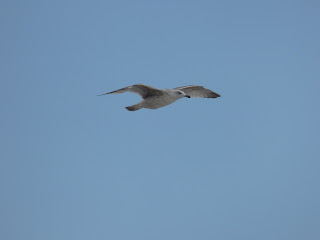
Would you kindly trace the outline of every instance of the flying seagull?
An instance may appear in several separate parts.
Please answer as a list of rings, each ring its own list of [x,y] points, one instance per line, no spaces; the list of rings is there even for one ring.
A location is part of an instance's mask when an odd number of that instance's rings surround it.
[[[206,98],[215,98],[220,97],[220,95],[212,91],[201,86],[193,85],[179,87],[172,89],[159,89],[149,86],[142,84],[137,84],[130,86],[117,90],[103,94],[99,95],[98,96],[128,92],[139,94],[143,99],[142,101],[134,105],[125,108],[130,111],[135,111],[144,108],[153,109],[157,109],[171,104],[177,100],[184,97],[191,98],[197,97]]]

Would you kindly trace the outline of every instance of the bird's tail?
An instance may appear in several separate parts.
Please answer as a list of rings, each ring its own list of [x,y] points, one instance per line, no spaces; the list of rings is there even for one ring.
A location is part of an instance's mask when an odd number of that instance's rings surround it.
[[[128,106],[125,108],[129,111],[134,111],[138,110],[142,108],[140,104],[134,104],[136,105]]]

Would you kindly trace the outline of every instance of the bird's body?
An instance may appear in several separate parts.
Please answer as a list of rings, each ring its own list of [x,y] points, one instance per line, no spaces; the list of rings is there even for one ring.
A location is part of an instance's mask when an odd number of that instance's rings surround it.
[[[171,104],[177,100],[181,98],[179,97],[178,99],[170,90],[172,89],[165,89],[163,93],[165,94],[161,95],[156,95],[145,98],[144,100],[139,103],[132,106],[136,110],[143,108],[153,109],[157,109],[168,105]],[[129,109],[131,107],[127,107],[128,111]]]
[[[160,90],[153,87],[141,84],[137,84],[107,93],[99,95],[98,96],[109,94],[116,94],[126,92],[130,92],[135,93],[140,95],[143,99],[142,101],[134,105],[125,108],[130,111],[135,111],[141,109],[141,108],[156,109],[169,105],[181,98],[186,97],[190,98],[193,97],[215,98],[220,97],[220,95],[210,90],[200,86],[192,85],[183,87],[179,87],[174,89],[164,89]]]

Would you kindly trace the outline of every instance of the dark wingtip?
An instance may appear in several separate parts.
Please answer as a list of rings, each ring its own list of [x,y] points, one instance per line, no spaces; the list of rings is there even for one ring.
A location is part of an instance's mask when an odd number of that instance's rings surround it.
[[[109,94],[110,93],[106,93],[97,95],[95,96],[101,96]]]
[[[213,96],[211,97],[216,98],[221,97],[221,95],[217,93],[213,92]]]

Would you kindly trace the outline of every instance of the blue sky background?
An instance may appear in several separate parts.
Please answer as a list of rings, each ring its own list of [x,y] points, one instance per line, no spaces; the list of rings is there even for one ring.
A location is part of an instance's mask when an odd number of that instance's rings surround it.
[[[1,186],[0,211],[0,238],[6,240],[134,239],[141,240],[186,239],[221,240],[320,239],[320,161],[319,121],[320,60],[319,1],[102,1],[13,1],[3,0],[0,4],[1,53],[0,58],[1,141],[0,182]],[[136,83],[142,83],[161,88],[171,88],[192,84],[202,85],[221,94],[220,99],[182,99],[171,105],[154,111],[145,109],[130,113],[124,107],[140,101],[140,97],[131,93],[99,97],[95,95],[121,88]]]

